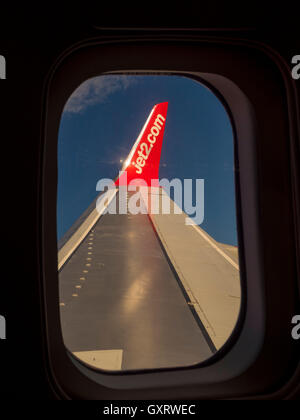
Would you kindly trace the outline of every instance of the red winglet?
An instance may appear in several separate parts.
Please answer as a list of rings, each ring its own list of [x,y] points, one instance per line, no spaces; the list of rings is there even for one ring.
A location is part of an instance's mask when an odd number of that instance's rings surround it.
[[[123,173],[119,176],[115,182],[116,186],[132,184],[130,185],[136,185],[141,184],[141,180],[145,181],[148,186],[151,186],[151,180],[152,182],[152,186],[159,186],[159,167],[163,137],[167,114],[168,102],[164,102],[154,106],[141,132],[131,150],[122,168]]]

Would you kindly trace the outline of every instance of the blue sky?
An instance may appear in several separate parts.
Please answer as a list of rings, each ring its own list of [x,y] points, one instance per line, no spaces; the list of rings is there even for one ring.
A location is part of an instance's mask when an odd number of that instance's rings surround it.
[[[119,160],[126,158],[153,106],[160,102],[169,102],[167,118],[162,149],[159,178],[179,178],[204,179],[205,187],[205,216],[201,227],[219,242],[237,245],[234,181],[233,138],[231,123],[224,108],[216,96],[200,83],[186,77],[176,76],[136,76],[106,75],[88,80],[75,91],[66,104],[61,120],[58,143],[58,185],[57,208],[57,232],[59,240],[97,195],[96,186],[97,181],[102,178],[115,178],[122,165]]]

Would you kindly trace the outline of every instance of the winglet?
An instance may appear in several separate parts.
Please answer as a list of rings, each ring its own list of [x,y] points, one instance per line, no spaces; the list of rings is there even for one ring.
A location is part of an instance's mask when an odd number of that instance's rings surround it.
[[[115,182],[116,186],[132,184],[130,185],[140,185],[142,180],[150,187],[152,182],[152,186],[159,186],[159,166],[165,125],[166,121],[168,102],[163,102],[154,106],[142,130],[132,148],[122,168],[122,173]]]

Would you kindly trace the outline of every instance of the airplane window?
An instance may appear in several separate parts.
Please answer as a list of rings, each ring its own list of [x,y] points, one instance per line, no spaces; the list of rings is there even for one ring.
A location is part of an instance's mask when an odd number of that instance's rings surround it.
[[[87,80],[77,88],[66,103],[61,119],[58,143],[58,177],[57,222],[59,286],[61,327],[66,348],[76,357],[91,367],[113,371],[178,367],[194,365],[210,358],[225,344],[235,328],[240,311],[241,299],[235,197],[235,170],[233,133],[228,115],[219,99],[205,86],[187,77],[171,75],[104,75]]]

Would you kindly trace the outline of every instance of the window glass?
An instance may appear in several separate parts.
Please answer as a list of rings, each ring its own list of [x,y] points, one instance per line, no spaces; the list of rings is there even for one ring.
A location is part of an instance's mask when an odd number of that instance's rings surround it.
[[[93,368],[112,370],[150,369],[193,365],[208,359],[224,345],[234,329],[239,315],[241,299],[235,201],[235,177],[233,132],[228,115],[218,98],[205,86],[187,77],[173,76],[104,75],[88,80],[77,88],[66,103],[61,119],[58,143],[58,182],[57,215],[58,259],[61,325],[65,345],[75,356]]]

